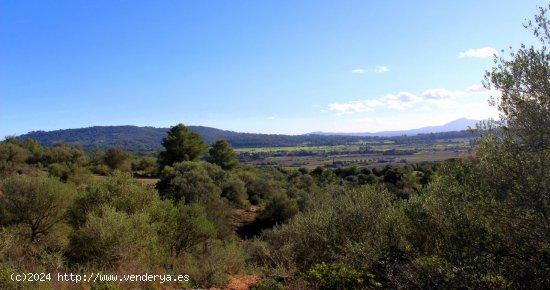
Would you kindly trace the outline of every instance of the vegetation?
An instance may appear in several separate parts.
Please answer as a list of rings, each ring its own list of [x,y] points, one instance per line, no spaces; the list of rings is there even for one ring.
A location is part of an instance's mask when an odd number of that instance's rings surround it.
[[[75,195],[75,190],[69,186],[53,178],[45,177],[33,177],[21,175],[4,179],[1,185],[0,208],[3,208],[3,219],[6,224],[17,224],[25,226],[28,237],[32,242],[36,242],[41,236],[49,234],[59,223],[63,222],[65,213],[70,205],[71,205]]]
[[[68,144],[78,145],[88,150],[100,149],[119,148],[141,155],[154,155],[163,149],[161,142],[171,128],[162,128],[127,126],[98,126],[89,128],[58,130],[46,132],[42,131],[36,131],[16,137],[21,140],[30,139],[36,140],[43,146],[51,146],[60,140]],[[459,131],[425,134],[421,134],[410,136],[380,137],[338,136],[308,135],[282,135],[241,133],[198,126],[188,126],[189,131],[198,133],[206,143],[212,144],[218,140],[227,140],[230,145],[236,148],[251,148],[297,146],[334,146],[346,144],[355,144],[359,142],[379,141],[390,140],[400,144],[405,143],[429,142],[431,140],[443,139],[472,138],[472,133],[465,131]]]
[[[219,166],[224,170],[228,170],[232,169],[238,165],[238,161],[237,161],[235,152],[234,151],[226,140],[218,140],[211,146],[207,160],[211,163],[215,164]]]
[[[207,151],[207,145],[197,133],[191,132],[182,124],[178,124],[170,129],[166,137],[163,139],[162,144],[166,150],[160,152],[159,159],[160,167],[170,166],[176,162],[189,161],[196,161]]]
[[[172,127],[164,139],[164,149],[157,159],[140,156],[118,149],[85,153],[80,147],[61,143],[43,147],[37,141],[8,138],[0,144],[0,288],[57,288],[57,284],[17,284],[10,280],[11,272],[137,273],[186,274],[192,279],[159,285],[153,282],[81,283],[74,288],[172,288],[225,287],[229,280],[247,274],[259,277],[252,289],[545,289],[550,287],[550,107],[550,55],[545,47],[550,40],[545,8],[528,26],[541,41],[542,49],[522,47],[507,58],[496,58],[497,67],[487,73],[485,86],[499,90],[503,94],[492,101],[501,111],[501,119],[480,124],[472,153],[440,162],[413,162],[372,166],[324,166],[295,168],[279,166],[264,168],[238,164],[229,141],[216,141],[205,158],[208,144],[182,124]],[[418,143],[395,139],[349,144],[338,149],[368,152],[393,150],[392,154]],[[304,149],[284,148],[288,152],[300,152]]]

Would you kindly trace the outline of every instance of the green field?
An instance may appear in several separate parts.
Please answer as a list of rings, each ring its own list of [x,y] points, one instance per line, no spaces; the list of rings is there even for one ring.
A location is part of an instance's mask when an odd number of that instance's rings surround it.
[[[297,146],[275,147],[243,148],[235,149],[242,163],[259,167],[280,166],[287,168],[296,168],[300,167],[313,168],[318,166],[335,167],[356,165],[361,166],[380,166],[390,164],[399,164],[438,161],[454,158],[468,154],[471,150],[470,138],[456,138],[454,139],[443,139],[427,142],[399,144],[391,140],[386,140],[363,142],[357,142],[352,144],[329,146]]]

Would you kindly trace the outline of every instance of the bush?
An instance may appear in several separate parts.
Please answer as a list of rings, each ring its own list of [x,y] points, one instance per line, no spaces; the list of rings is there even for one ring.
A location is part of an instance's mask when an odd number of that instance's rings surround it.
[[[119,211],[130,214],[144,210],[150,207],[152,203],[158,201],[159,197],[153,188],[142,185],[139,181],[137,181],[128,173],[123,173],[115,171],[112,175],[94,182],[81,190],[79,195],[70,209],[69,214],[69,219],[72,225],[77,228],[84,223],[89,213],[98,213],[103,205],[108,205]]]
[[[50,176],[59,178],[61,181],[75,183],[73,184],[80,185],[89,183],[92,178],[91,172],[87,169],[78,165],[74,164],[58,163],[53,163],[48,166],[48,171]]]
[[[107,166],[113,170],[118,170],[127,172],[131,171],[130,157],[129,153],[121,149],[117,148],[109,148],[105,153],[103,157],[103,161]]]
[[[207,241],[216,236],[216,227],[207,217],[204,208],[198,204],[184,205],[183,203],[179,203],[175,209],[164,223],[166,227],[166,231],[162,233],[163,240],[168,242],[168,247],[171,254],[177,257],[181,255],[184,252],[190,251],[196,246]]]
[[[284,194],[280,194],[275,196],[268,200],[266,204],[265,209],[258,215],[257,220],[261,224],[263,228],[267,228],[272,227],[275,225],[284,223],[291,219],[294,215],[298,213],[298,205],[296,200],[290,198]]]
[[[224,242],[217,240],[212,240],[207,243],[198,252],[184,256],[184,264],[181,269],[181,272],[188,274],[196,284],[202,287],[222,287],[226,285],[229,275],[233,275],[240,272],[245,263],[245,254],[237,242]]]
[[[272,278],[268,278],[259,283],[252,286],[250,290],[283,290],[287,289],[283,283],[276,280]]]
[[[369,273],[364,273],[348,267],[346,265],[337,263],[329,264],[323,262],[314,265],[303,275],[305,280],[316,289],[361,289],[365,289],[368,284],[369,288],[383,286],[379,282],[375,281],[373,275]]]
[[[235,176],[232,176],[226,180],[222,188],[222,197],[225,197],[229,201],[234,204],[238,206],[243,206],[246,204],[247,196],[246,190],[245,183]]]
[[[406,246],[404,238],[407,222],[398,207],[394,207],[395,198],[385,190],[375,187],[365,187],[349,190],[340,190],[332,192],[332,196],[320,197],[316,205],[307,211],[299,213],[288,223],[269,231],[264,232],[262,238],[271,245],[270,258],[290,269],[295,268],[304,271],[314,265],[322,262],[333,263],[342,263],[352,268],[370,267],[383,257],[384,250],[391,247],[402,248]]]
[[[28,239],[31,241],[36,242],[42,237],[50,233],[55,226],[64,222],[66,212],[73,200],[76,194],[75,190],[72,186],[65,184],[54,178],[45,177],[14,176],[3,181],[0,186],[0,207],[5,210],[3,219],[7,223],[17,223],[23,225],[29,230]]]
[[[147,264],[146,262],[152,263],[153,255],[157,241],[157,237],[156,232],[148,215],[141,213],[129,214],[117,211],[113,208],[108,206],[104,206],[99,213],[90,213],[87,218],[85,224],[77,230],[71,241],[71,246],[70,257],[75,261],[81,263],[90,263],[99,267],[116,268],[123,263],[136,263],[139,265]]]
[[[180,201],[184,201],[188,203],[192,202],[196,202],[201,200],[215,198],[219,197],[221,193],[221,189],[217,186],[209,175],[208,171],[199,163],[186,161],[173,164],[173,166],[167,166],[162,170],[159,181],[157,184],[157,188],[162,197],[171,199],[176,202]]]

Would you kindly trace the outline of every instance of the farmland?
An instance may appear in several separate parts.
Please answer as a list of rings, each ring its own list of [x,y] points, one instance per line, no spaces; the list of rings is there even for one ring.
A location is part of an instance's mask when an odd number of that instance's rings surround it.
[[[324,167],[361,166],[381,166],[391,164],[400,164],[424,162],[440,161],[469,154],[472,147],[470,138],[455,138],[453,139],[442,139],[411,143],[398,143],[393,140],[367,141],[359,141],[355,143],[330,146],[296,146],[239,148],[235,150],[239,159],[243,163],[258,167],[280,166],[286,168],[314,168],[320,166]]]

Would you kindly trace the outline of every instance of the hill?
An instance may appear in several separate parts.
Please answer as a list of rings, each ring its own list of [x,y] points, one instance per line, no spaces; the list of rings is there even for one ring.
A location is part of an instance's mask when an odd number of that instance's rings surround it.
[[[57,130],[53,131],[33,131],[23,135],[18,136],[19,139],[31,138],[37,140],[42,146],[50,146],[56,142],[62,141],[68,144],[80,145],[85,148],[92,148],[103,149],[113,147],[117,147],[139,153],[144,153],[153,151],[157,151],[162,149],[161,141],[169,129],[164,128],[129,126],[95,126],[86,128]],[[207,143],[211,144],[220,139],[225,139],[235,148],[252,147],[285,146],[306,145],[310,144],[317,145],[329,145],[346,144],[356,142],[361,139],[353,136],[329,136],[307,135],[286,135],[242,133],[201,126],[188,126],[190,130],[198,133]]]
[[[93,149],[102,149],[117,147],[137,153],[146,154],[162,150],[161,140],[169,129],[164,128],[129,126],[95,126],[86,128],[57,130],[53,131],[35,131],[16,137],[20,139],[31,138],[37,140],[42,146],[50,146],[56,142],[62,141],[68,144],[80,145],[84,148]],[[470,133],[465,131],[459,131],[423,134],[412,136],[401,136],[387,137],[365,136],[329,135],[317,135],[313,134],[301,135],[289,135],[242,133],[201,126],[188,126],[190,130],[198,133],[207,143],[211,144],[220,139],[226,139],[234,148],[259,147],[295,146],[326,146],[356,143],[362,141],[392,140],[398,143],[407,143],[440,139],[461,138],[469,138],[474,136]]]

